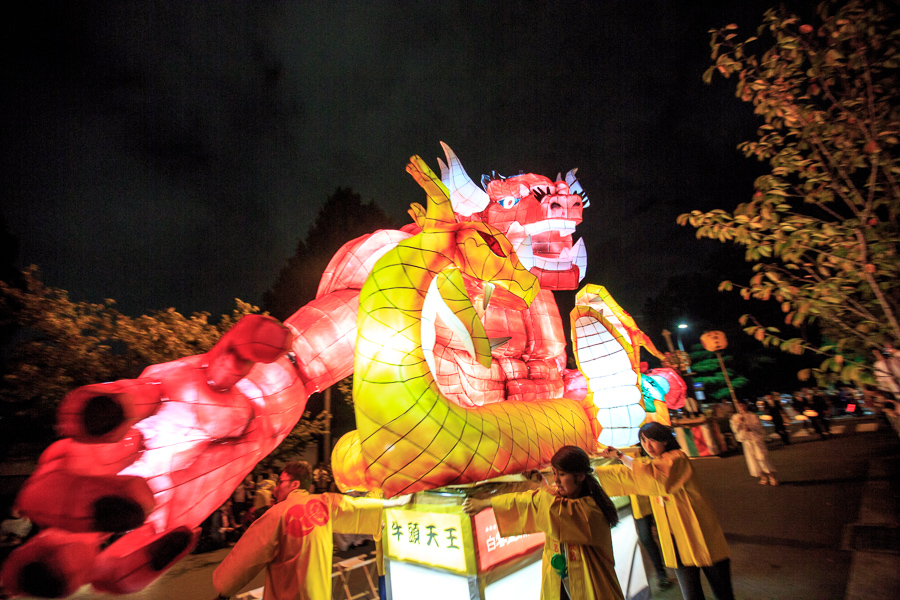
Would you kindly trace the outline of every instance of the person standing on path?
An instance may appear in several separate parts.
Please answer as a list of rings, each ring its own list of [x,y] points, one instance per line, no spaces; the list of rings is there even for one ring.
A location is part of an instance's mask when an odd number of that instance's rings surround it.
[[[664,590],[673,586],[665,569],[660,549],[653,533],[655,522],[652,514],[651,501],[649,497],[640,495],[631,495],[630,497],[635,526],[640,543],[645,550],[656,572],[658,586]]]
[[[326,600],[331,598],[332,583],[333,532],[375,535],[381,530],[382,508],[406,504],[409,495],[386,501],[328,493],[317,495],[308,493],[312,480],[311,468],[304,460],[286,464],[275,488],[275,505],[253,523],[213,573],[213,584],[220,600],[228,599],[246,585],[262,570],[266,571],[265,600]]]
[[[492,507],[502,537],[540,532],[545,533],[540,600],[624,600],[616,574],[610,528],[618,522],[617,510],[594,476],[589,457],[583,449],[573,446],[562,446],[551,459],[556,489],[542,487],[532,491],[499,495],[491,499],[467,498],[462,509],[471,516]]]
[[[772,473],[776,470],[770,464],[766,442],[766,438],[762,424],[756,415],[748,411],[744,403],[740,402],[736,405],[738,411],[731,417],[730,426],[736,440],[741,443],[750,476],[759,478],[759,484],[779,485]]]
[[[779,392],[772,392],[764,399],[764,410],[769,416],[777,434],[781,437],[783,444],[788,445],[791,443],[789,434],[787,431],[784,419],[785,413],[781,403],[781,398]]]
[[[618,458],[623,464],[596,467],[595,471],[606,493],[613,495],[646,495],[652,497],[652,508],[658,531],[665,564],[674,569],[685,600],[705,600],[700,577],[701,569],[706,576],[717,600],[734,600],[730,569],[730,552],[722,530],[713,511],[701,494],[694,477],[690,459],[679,447],[677,441],[669,428],[657,422],[649,422],[639,429],[639,439],[649,458],[632,458],[612,447],[608,447],[600,453],[607,458]]]

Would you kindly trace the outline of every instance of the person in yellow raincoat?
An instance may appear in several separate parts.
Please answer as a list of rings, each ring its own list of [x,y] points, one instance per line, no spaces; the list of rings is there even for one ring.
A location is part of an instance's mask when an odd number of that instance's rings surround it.
[[[641,427],[639,434],[642,445],[649,458],[632,459],[615,448],[609,447],[601,453],[608,458],[620,458],[624,464],[597,467],[596,473],[606,492],[611,495],[639,494],[652,497],[652,509],[666,566],[674,568],[685,600],[701,600],[705,598],[701,587],[700,570],[704,571],[717,600],[734,600],[730,572],[730,555],[727,543],[716,516],[701,494],[693,476],[690,460],[680,449],[670,429],[660,423],[650,422]]]
[[[501,536],[505,537],[539,532],[545,533],[545,542],[543,550],[541,600],[625,600],[615,572],[610,528],[619,521],[616,509],[593,475],[588,455],[580,447],[564,446],[551,459],[556,489],[551,491],[544,487],[531,491],[501,495],[489,500],[470,498],[465,501],[462,508],[471,516],[487,508],[493,507]],[[560,555],[566,559],[567,576],[563,579],[555,567],[554,555]]]
[[[375,535],[379,532],[383,507],[401,505],[410,500],[408,496],[389,501],[351,497],[333,493],[311,494],[307,491],[311,483],[311,470],[307,462],[297,461],[286,465],[275,488],[276,504],[251,525],[213,574],[213,584],[221,600],[234,595],[250,582],[262,569],[266,569],[265,600],[321,600],[331,598],[331,583],[333,547],[332,532]]]
[[[656,572],[658,587],[663,590],[671,588],[672,584],[668,577],[659,547],[652,531],[655,522],[652,513],[651,501],[649,497],[640,495],[630,495],[633,517],[638,538],[653,566]]]

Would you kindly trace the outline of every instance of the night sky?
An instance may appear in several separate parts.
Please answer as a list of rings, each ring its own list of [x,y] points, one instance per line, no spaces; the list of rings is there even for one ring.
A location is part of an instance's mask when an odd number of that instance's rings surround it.
[[[575,166],[592,203],[578,232],[588,247],[589,281],[606,285],[625,308],[635,314],[670,275],[696,269],[713,245],[695,240],[692,229],[676,226],[675,216],[690,209],[730,208],[749,198],[759,166],[741,156],[735,145],[753,135],[757,122],[750,107],[733,97],[733,81],[704,85],[700,75],[710,63],[708,29],[736,21],[747,36],[758,25],[771,1],[399,2],[142,2],[27,2],[4,21],[3,152],[0,168],[2,212],[21,245],[19,265],[39,264],[45,283],[69,290],[76,300],[116,299],[129,315],[173,306],[182,312],[229,310],[235,297],[257,304],[327,198],[339,186],[349,186],[405,224],[407,207],[424,195],[403,169],[410,154],[421,154],[436,170],[441,140],[452,146],[475,181],[492,170],[505,175],[533,172],[553,177]]]

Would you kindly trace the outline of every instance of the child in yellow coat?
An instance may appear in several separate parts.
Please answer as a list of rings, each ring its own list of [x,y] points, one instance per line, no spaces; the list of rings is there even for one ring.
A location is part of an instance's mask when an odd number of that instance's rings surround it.
[[[471,516],[487,508],[493,508],[501,535],[505,537],[540,532],[545,534],[542,569],[541,600],[624,600],[615,571],[610,528],[619,521],[616,509],[593,475],[588,454],[576,446],[563,446],[551,460],[556,488],[552,491],[543,487],[533,491],[501,495],[489,500],[470,498],[465,501],[463,508]],[[562,578],[556,569],[557,563],[551,564],[555,554],[565,558],[566,577]]]
[[[650,422],[641,427],[639,434],[642,445],[649,457],[634,459],[611,447],[600,453],[608,458],[620,458],[624,464],[598,467],[596,473],[606,492],[612,495],[625,495],[634,494],[651,496],[653,513],[666,566],[674,568],[685,600],[701,600],[705,599],[700,582],[700,571],[704,571],[717,600],[733,600],[728,546],[715,514],[702,496],[693,478],[690,460],[680,449],[670,429],[660,423]]]

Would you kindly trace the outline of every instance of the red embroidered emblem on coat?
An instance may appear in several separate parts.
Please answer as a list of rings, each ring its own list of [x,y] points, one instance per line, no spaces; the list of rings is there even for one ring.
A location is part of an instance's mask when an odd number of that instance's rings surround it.
[[[288,510],[285,519],[286,527],[288,535],[295,537],[301,537],[306,535],[312,531],[315,527],[326,524],[329,520],[329,512],[325,504],[320,500],[316,499],[303,504],[294,506]]]

